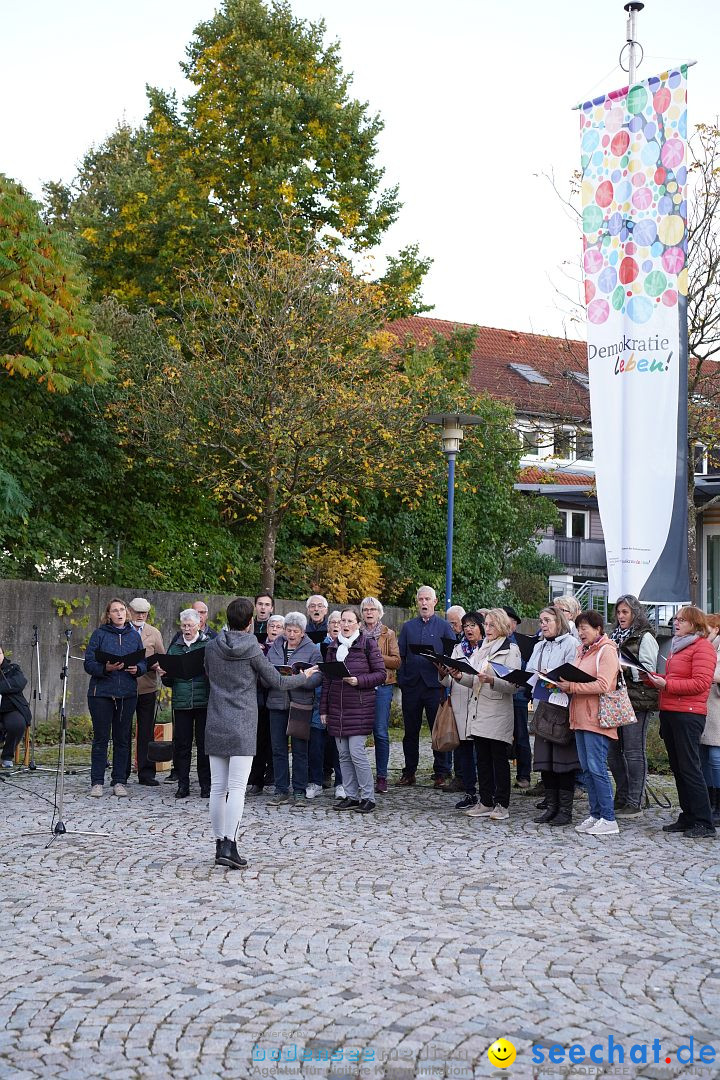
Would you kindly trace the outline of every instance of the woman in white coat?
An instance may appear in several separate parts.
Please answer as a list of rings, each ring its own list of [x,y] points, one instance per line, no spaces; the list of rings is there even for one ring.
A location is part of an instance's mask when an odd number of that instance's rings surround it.
[[[508,640],[512,630],[510,620],[502,608],[492,608],[484,616],[485,639],[469,661],[479,672],[475,676],[452,670],[446,672],[456,685],[467,691],[464,719],[462,715],[462,698],[451,699],[461,739],[471,737],[474,745],[479,785],[480,802],[465,812],[471,817],[487,817],[495,822],[509,819],[511,780],[508,751],[513,741],[514,727],[513,696],[516,686],[500,678],[490,665],[494,661],[514,671],[521,667],[521,658],[518,646]]]

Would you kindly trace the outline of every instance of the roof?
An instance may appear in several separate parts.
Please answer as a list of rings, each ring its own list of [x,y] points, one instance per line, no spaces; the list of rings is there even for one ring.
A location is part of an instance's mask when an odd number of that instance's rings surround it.
[[[420,316],[397,319],[388,325],[388,330],[403,342],[410,339],[423,346],[431,344],[435,336],[450,337],[454,330],[471,327],[476,330],[476,343],[472,355],[470,382],[472,388],[509,403],[520,413],[588,422],[590,409],[588,388],[569,374],[574,371],[587,376],[587,345],[581,341],[498,329]],[[548,382],[531,382],[511,368],[511,364],[528,364]]]
[[[545,469],[534,466],[530,466],[521,470],[518,477],[518,482],[524,484],[540,484],[585,487],[594,486],[595,482],[595,475],[587,473],[577,473]]]

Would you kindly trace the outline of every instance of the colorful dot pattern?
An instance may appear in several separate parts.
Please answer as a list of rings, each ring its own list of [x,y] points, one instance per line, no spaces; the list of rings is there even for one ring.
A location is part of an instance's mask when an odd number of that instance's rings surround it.
[[[599,325],[607,321],[612,311],[624,314],[634,325],[648,322],[657,306],[677,307],[679,296],[688,294],[686,171],[687,114],[686,65],[638,84],[585,103],[580,108],[581,141],[583,260],[588,323]]]

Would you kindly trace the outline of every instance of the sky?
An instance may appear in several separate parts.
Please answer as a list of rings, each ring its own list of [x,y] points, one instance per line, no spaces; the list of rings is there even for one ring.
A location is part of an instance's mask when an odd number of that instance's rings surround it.
[[[424,301],[435,306],[430,316],[514,330],[583,337],[583,327],[571,318],[581,243],[576,221],[563,205],[546,177],[553,176],[563,195],[579,159],[577,103],[628,83],[617,62],[626,35],[623,1],[517,0],[290,0],[298,17],[326,23],[328,40],[339,39],[345,70],[353,73],[352,92],[385,120],[378,153],[388,184],[399,184],[403,208],[370,268],[382,273],[385,255],[415,242],[434,262],[424,287]],[[7,6],[3,16],[3,59],[0,71],[0,171],[19,181],[39,198],[44,180],[71,180],[85,151],[102,142],[120,120],[140,124],[146,112],[145,84],[187,92],[179,65],[196,24],[212,15],[216,0],[126,0],[120,5],[103,0],[33,0]],[[637,37],[646,54],[637,74],[642,79],[683,61],[697,60],[689,75],[689,123],[712,122],[720,111],[720,5],[714,0],[648,0],[638,19]]]

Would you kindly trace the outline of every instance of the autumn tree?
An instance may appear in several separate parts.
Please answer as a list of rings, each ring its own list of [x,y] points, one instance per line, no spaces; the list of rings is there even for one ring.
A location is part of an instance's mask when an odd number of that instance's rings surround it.
[[[298,250],[321,234],[356,252],[374,247],[397,217],[399,206],[397,188],[382,188],[383,170],[377,163],[377,143],[384,124],[350,93],[350,76],[342,70],[339,43],[325,44],[325,25],[295,18],[289,4],[278,0],[225,0],[216,15],[197,26],[182,68],[194,91],[181,103],[173,93],[149,87],[147,122],[135,131],[123,124],[98,148],[88,152],[70,189],[58,184],[47,185],[48,213],[74,228],[93,277],[96,298],[111,294],[128,305],[176,303],[178,271],[210,257],[238,232],[252,239],[279,235]],[[395,286],[405,302],[416,293],[425,265],[411,246],[391,261],[386,277],[387,289]]]
[[[109,370],[108,344],[95,330],[85,299],[87,284],[80,261],[67,235],[46,225],[41,218],[40,208],[20,185],[0,174],[0,363],[6,374],[35,380],[51,391],[67,391],[73,384],[97,382],[107,377]]]

